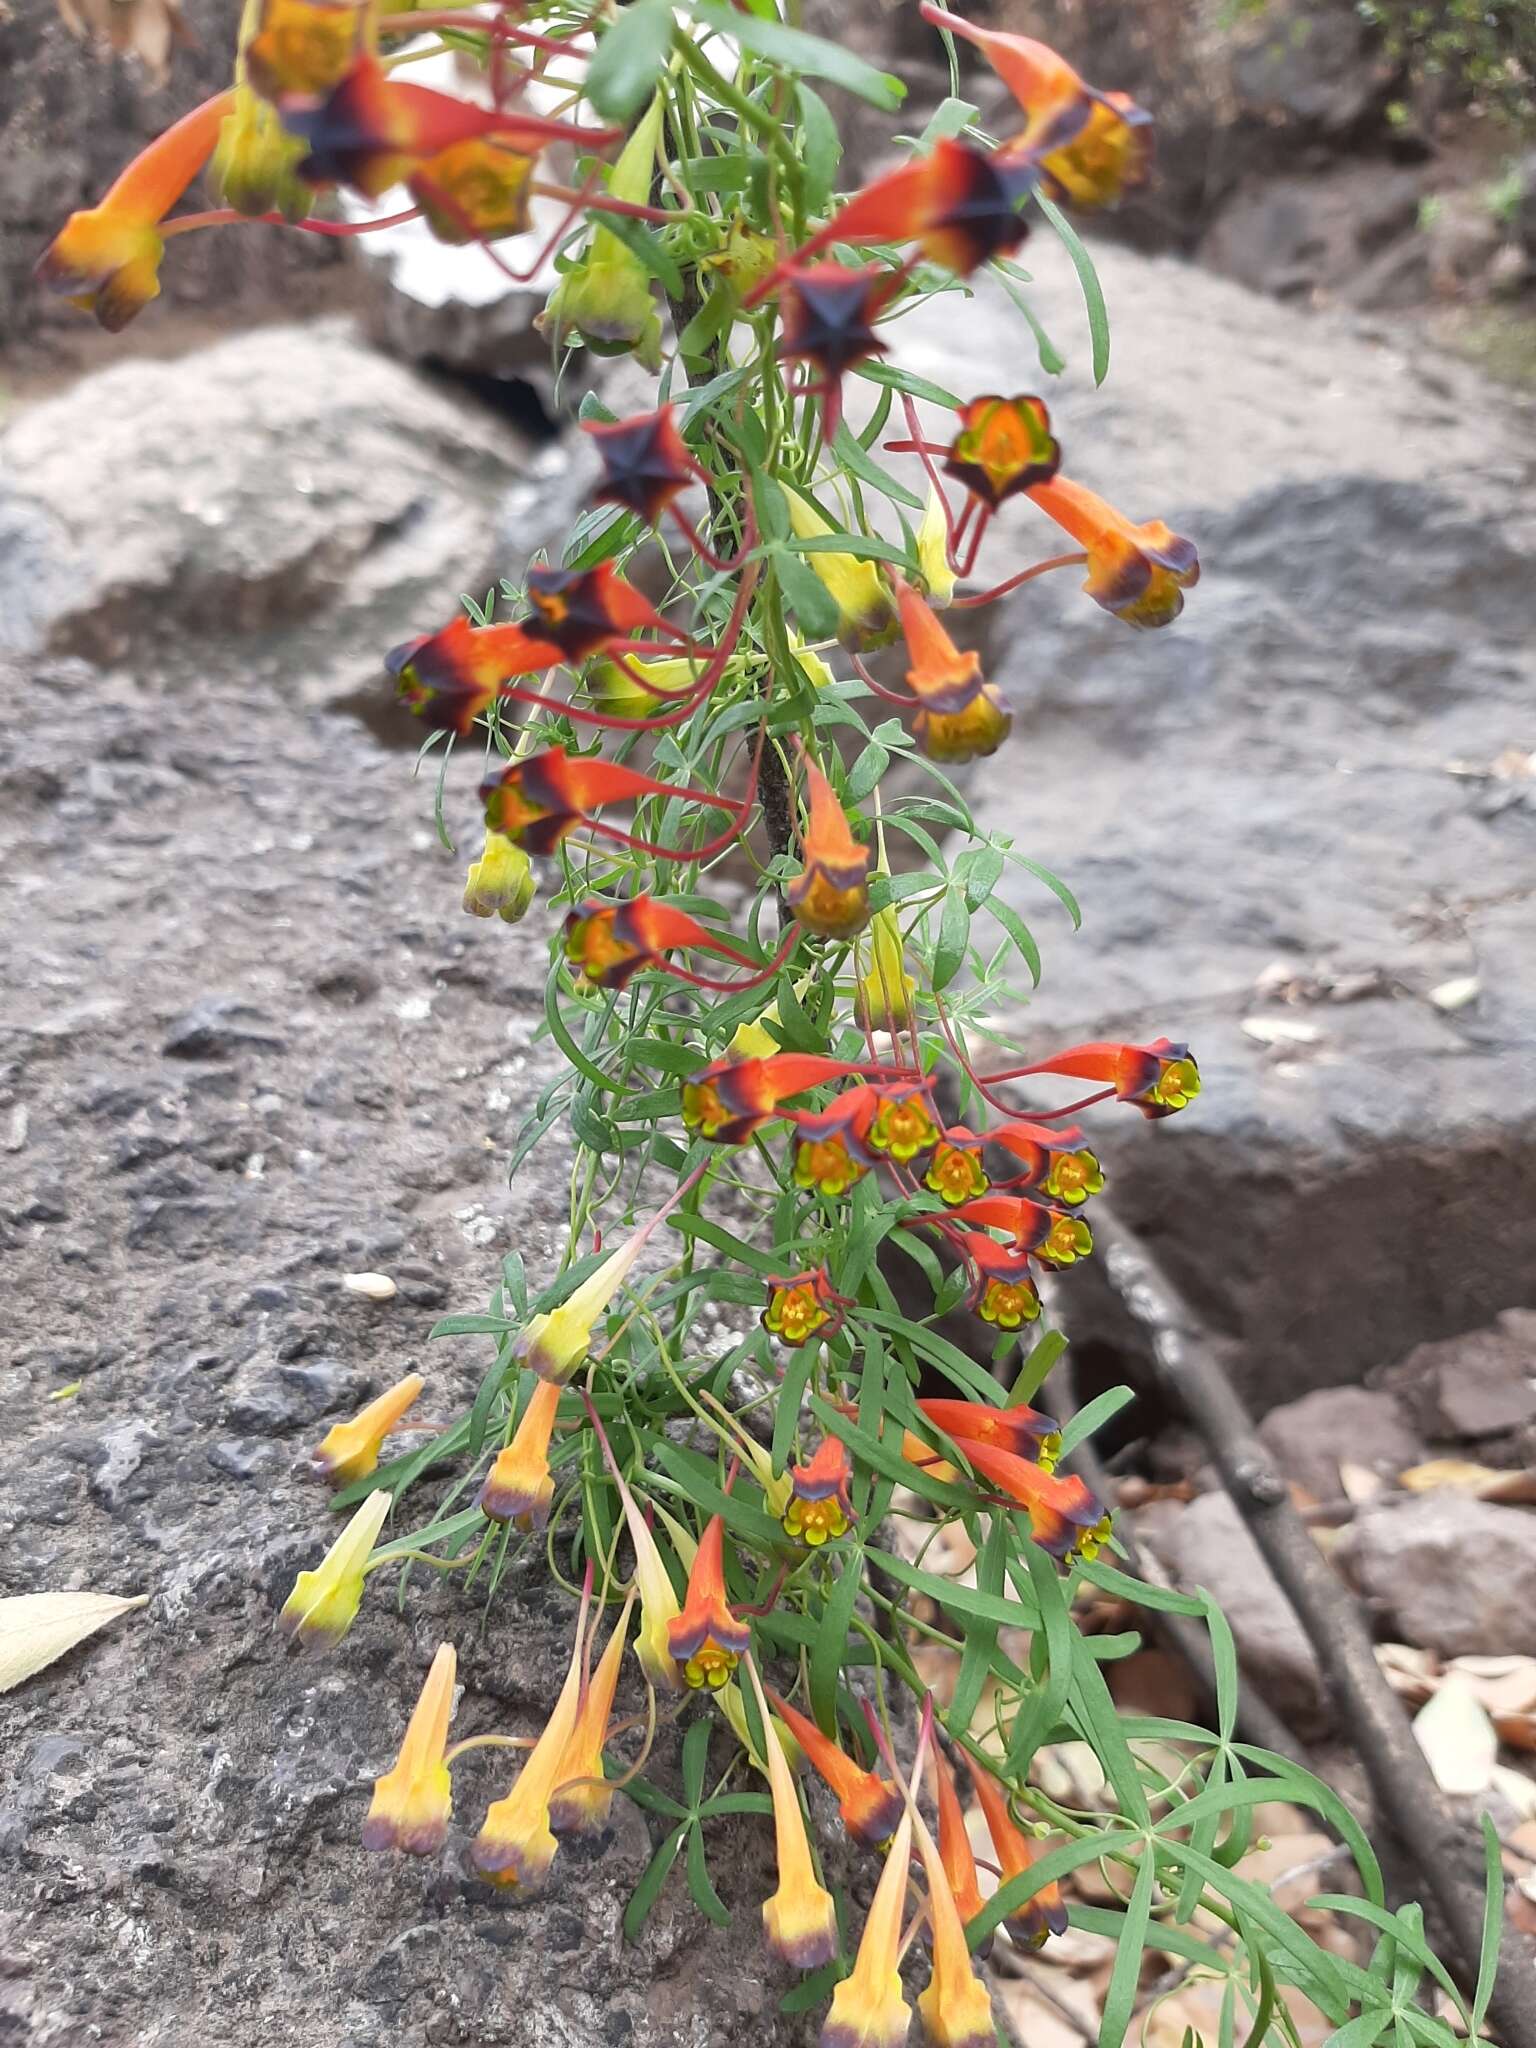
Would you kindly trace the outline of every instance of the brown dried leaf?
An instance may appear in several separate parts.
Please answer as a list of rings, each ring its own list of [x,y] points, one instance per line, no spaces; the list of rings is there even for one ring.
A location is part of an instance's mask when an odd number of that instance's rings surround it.
[[[1401,1485],[1414,1493],[1448,1488],[1470,1493],[1481,1499],[1508,1504],[1536,1504],[1536,1470],[1500,1470],[1469,1460],[1447,1458],[1431,1460],[1410,1468],[1399,1475]]]
[[[1339,1465],[1341,1487],[1346,1499],[1357,1504],[1370,1500],[1382,1491],[1385,1484],[1383,1477],[1371,1467],[1340,1459]]]
[[[1536,1658],[1520,1655],[1498,1656],[1473,1656],[1451,1659],[1446,1666],[1447,1674],[1456,1673],[1464,1678],[1489,1713],[1496,1718],[1501,1715],[1519,1716],[1536,1708]]]

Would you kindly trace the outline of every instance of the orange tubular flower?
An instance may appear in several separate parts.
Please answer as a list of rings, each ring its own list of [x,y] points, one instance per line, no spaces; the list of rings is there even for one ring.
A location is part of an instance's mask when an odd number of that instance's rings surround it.
[[[966,1231],[958,1246],[974,1269],[977,1276],[967,1302],[982,1319],[1004,1330],[1013,1331],[1038,1318],[1041,1312],[1040,1296],[1029,1274],[1029,1254],[1001,1244],[983,1232]]]
[[[456,145],[497,135],[519,149],[537,151],[556,139],[577,140],[589,148],[613,135],[534,115],[501,113],[425,87],[393,79],[375,57],[361,52],[325,99],[316,105],[284,101],[283,125],[308,144],[308,154],[295,166],[298,177],[314,186],[346,185],[374,199]]]
[[[1024,1170],[1006,1183],[1007,1188],[1037,1188],[1051,1200],[1074,1208],[1102,1190],[1106,1180],[1096,1155],[1087,1149],[1074,1149],[1069,1140],[1077,1134],[1060,1132],[1020,1119],[1012,1119],[988,1129],[982,1142],[998,1144],[1020,1162]]]
[[[776,1693],[767,1692],[774,1711],[803,1748],[811,1764],[837,1797],[840,1817],[849,1834],[866,1847],[877,1850],[889,1841],[897,1826],[903,1804],[900,1790],[888,1780],[860,1767],[810,1719],[793,1708]]]
[[[769,1948],[794,1967],[810,1971],[830,1961],[837,1948],[836,1902],[817,1877],[802,1810],[781,1740],[754,1664],[749,1659],[747,1668],[763,1723],[766,1770],[773,1802],[779,1886],[763,1905],[763,1917]]]
[[[947,1860],[915,1806],[909,1809],[928,1887],[932,1970],[929,1984],[917,2000],[926,2035],[935,2048],[993,2048],[997,2038],[989,1992],[978,1974],[967,1944],[965,1925],[971,1911],[954,1888]],[[969,1876],[971,1890],[975,1888],[975,1867],[972,1861]]]
[[[705,1526],[691,1570],[682,1613],[668,1626],[668,1646],[690,1688],[718,1690],[727,1682],[750,1643],[750,1627],[733,1616],[727,1602],[723,1570],[723,1517],[716,1513]]]
[[[396,1765],[377,1781],[361,1837],[363,1847],[372,1850],[396,1849],[414,1855],[434,1855],[445,1843],[451,1812],[451,1779],[444,1755],[452,1712],[456,1670],[456,1652],[450,1643],[439,1646],[404,1735]]]
[[[1068,63],[1046,45],[1017,34],[986,30],[926,0],[920,10],[928,21],[976,44],[1030,117],[1023,133],[1008,145],[1008,155],[1026,155],[1035,161],[1059,195],[1085,206],[1110,204],[1149,176],[1152,146],[1150,117],[1124,93],[1102,93],[1087,85]]]
[[[794,1492],[782,1519],[786,1534],[814,1549],[829,1540],[841,1537],[854,1519],[849,1492],[851,1465],[847,1448],[838,1437],[827,1435],[809,1462],[789,1468]]]
[[[955,1222],[1005,1230],[1012,1234],[1014,1251],[1031,1253],[1040,1260],[1056,1265],[1068,1265],[1092,1252],[1093,1238],[1084,1220],[1015,1194],[993,1193],[956,1207],[952,1212]]]
[[[814,389],[822,398],[823,435],[830,443],[842,415],[841,379],[856,364],[888,353],[873,324],[899,287],[900,278],[874,265],[856,271],[834,263],[786,266],[780,274],[780,307],[782,334],[777,353],[783,361],[809,361],[821,375]]]
[[[969,1925],[983,1906],[977,1866],[961,1806],[954,1775],[946,1757],[935,1742],[930,1751],[939,1826],[938,1855],[952,1895],[964,1924]],[[990,1935],[977,1953],[984,1957],[991,1947]]]
[[[417,1399],[426,1383],[420,1374],[407,1375],[361,1409],[350,1421],[333,1425],[311,1456],[312,1469],[335,1487],[347,1485],[376,1469],[382,1443]]]
[[[550,1830],[560,1839],[603,1824],[611,1807],[614,1790],[604,1782],[603,1755],[629,1623],[630,1603],[626,1603],[605,1647],[603,1655],[583,1690],[573,1733],[558,1766],[556,1788],[551,1795],[549,1811]]]
[[[935,1428],[957,1441],[964,1448],[976,1442],[986,1443],[1040,1464],[1047,1472],[1053,1468],[1061,1450],[1060,1425],[1052,1418],[1024,1404],[1006,1409],[970,1400],[942,1398],[919,1398],[914,1405]]]
[[[830,1199],[838,1199],[863,1177],[873,1160],[865,1140],[879,1100],[875,1088],[867,1083],[841,1092],[826,1110],[796,1112],[792,1119],[796,1132],[794,1182],[804,1190],[813,1190]]]
[[[495,137],[473,136],[454,143],[419,165],[406,183],[434,238],[452,247],[492,241],[525,233],[530,223],[529,208],[535,156]]]
[[[833,244],[866,245],[916,240],[923,257],[961,277],[967,276],[994,257],[1017,250],[1029,231],[1019,208],[1039,180],[1035,165],[1015,151],[993,153],[964,140],[943,138],[930,153],[878,177],[839,208],[776,275],[781,276]],[[750,296],[747,305],[763,295],[766,285]]]
[[[159,294],[159,266],[165,246],[158,226],[198,175],[216,147],[221,126],[235,103],[232,90],[205,101],[160,135],[125,168],[96,207],[73,213],[34,267],[38,286],[93,314],[102,328],[115,334]]]
[[[640,969],[665,967],[666,952],[686,948],[711,951],[762,976],[775,964],[755,961],[733,948],[686,913],[643,893],[619,905],[590,900],[566,917],[564,947],[566,956],[592,986],[622,989]],[[748,982],[722,983],[685,973],[683,977],[705,987],[748,986]]]
[[[1006,1793],[997,1779],[968,1756],[967,1762],[977,1798],[985,1816],[1003,1883],[1007,1882],[1029,1870],[1042,1853],[1012,1818]],[[1040,1948],[1051,1934],[1063,1934],[1069,1925],[1059,1886],[1053,1883],[1042,1889],[1002,1923],[1017,1942],[1028,1948]]]
[[[666,783],[596,755],[576,756],[559,746],[494,767],[479,786],[487,827],[500,832],[532,855],[549,855],[571,832],[582,828],[659,857],[688,862],[709,857],[736,835],[755,799],[755,776],[739,804],[694,788]],[[589,815],[603,806],[649,796],[677,797],[731,813],[733,822],[722,835],[693,849],[659,848]]]
[[[438,633],[399,644],[385,656],[386,671],[396,679],[399,698],[430,727],[464,736],[510,678],[581,661],[639,630],[671,632],[652,605],[607,562],[583,572],[539,566],[528,571],[525,588],[534,613],[524,622],[474,628],[463,614]]]
[[[1183,611],[1183,590],[1197,584],[1200,571],[1196,546],[1159,520],[1136,524],[1087,488],[1059,475],[1052,481],[1030,487],[1028,497],[1086,550],[1089,572],[1082,589],[1102,608],[1136,628],[1151,629],[1170,624]]]
[[[827,1268],[821,1266],[787,1278],[769,1278],[770,1298],[761,1315],[762,1327],[792,1349],[801,1346],[819,1333],[834,1331],[841,1323],[843,1311],[851,1304],[833,1290]]]
[[[981,1140],[963,1126],[947,1128],[937,1145],[924,1178],[924,1185],[952,1208],[985,1194],[991,1184],[981,1157]]]
[[[548,1453],[561,1390],[559,1382],[540,1379],[534,1388],[512,1440],[497,1454],[478,1497],[478,1504],[489,1519],[501,1523],[515,1522],[524,1531],[544,1528],[554,1492]]]
[[[1132,1103],[1149,1119],[1163,1118],[1187,1106],[1200,1093],[1199,1069],[1187,1046],[1160,1037],[1143,1046],[1111,1042],[1094,1042],[1076,1046],[1043,1061],[979,1077],[989,1084],[1040,1074],[1057,1074],[1102,1083],[1104,1093]]]
[[[1027,1510],[1033,1540],[1064,1564],[1095,1557],[1112,1530],[1110,1515],[1081,1479],[1045,1472],[1035,1462],[974,1437],[963,1444],[968,1462],[993,1486]]]
[[[911,664],[906,678],[920,706],[912,728],[919,747],[931,758],[948,762],[964,762],[994,753],[1010,731],[1011,715],[997,689],[982,678],[980,656],[973,651],[961,653],[928,603],[898,575],[892,578]]]
[[[353,62],[366,9],[350,0],[263,0],[258,31],[243,50],[250,82],[263,96],[274,100],[289,94],[316,97],[329,94],[346,75]]]
[[[1059,468],[1062,451],[1050,431],[1050,416],[1044,401],[1035,396],[1002,397],[988,394],[971,401],[960,410],[961,425],[941,467],[991,510],[996,510],[1012,494],[1052,480]]]
[[[587,1618],[587,1601],[585,1595],[578,1616],[570,1666],[554,1707],[509,1793],[491,1805],[469,1850],[469,1859],[479,1873],[500,1886],[525,1885],[545,1876],[559,1846],[550,1824],[550,1806],[577,1723],[582,1690],[583,1650]]]
[[[857,1064],[815,1055],[783,1052],[759,1058],[717,1060],[693,1076],[682,1088],[682,1110],[684,1124],[705,1138],[731,1144],[741,1143],[778,1114],[781,1101],[827,1082],[861,1074],[866,1070]]]
[[[868,1914],[851,1974],[836,1985],[829,2013],[820,2035],[820,2048],[904,2048],[909,2032],[911,2010],[904,1999],[900,1971],[900,1943],[909,1876],[913,1822],[911,1808],[902,1812]]]
[[[870,917],[867,874],[872,852],[853,838],[845,813],[830,784],[820,768],[807,756],[804,762],[810,820],[802,835],[805,869],[787,885],[786,894],[797,921],[807,930],[822,937],[848,938],[864,928]]]

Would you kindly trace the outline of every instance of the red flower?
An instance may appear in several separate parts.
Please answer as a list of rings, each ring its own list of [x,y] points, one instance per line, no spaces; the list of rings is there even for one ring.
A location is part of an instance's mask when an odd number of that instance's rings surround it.
[[[665,404],[655,411],[612,422],[584,421],[582,426],[592,440],[602,465],[602,477],[591,495],[594,503],[612,503],[633,512],[654,527],[667,509],[698,479],[698,471],[684,444],[673,404]]]
[[[1050,431],[1050,416],[1042,398],[1022,395],[1011,399],[988,395],[972,400],[959,411],[960,425],[941,467],[993,511],[1013,494],[1054,478],[1060,465],[1061,449]]]
[[[762,1327],[789,1347],[798,1347],[821,1333],[836,1330],[850,1301],[835,1292],[827,1268],[820,1266],[787,1278],[769,1278],[770,1298],[761,1315]]]
[[[661,858],[692,862],[717,852],[737,834],[755,798],[755,776],[740,804],[692,788],[669,784],[596,755],[574,756],[559,746],[495,767],[480,784],[486,824],[532,854],[549,854],[573,829],[584,828]],[[659,848],[593,818],[590,813],[608,804],[647,796],[674,796],[730,812],[734,823],[715,839],[693,849]]]
[[[717,1514],[705,1525],[691,1571],[683,1610],[668,1628],[668,1647],[674,1659],[682,1666],[684,1679],[690,1688],[718,1690],[725,1685],[750,1643],[750,1627],[734,1618],[727,1602],[723,1575],[723,1517]]]
[[[977,1442],[987,1443],[1036,1462],[1049,1471],[1060,1452],[1060,1426],[1053,1418],[1024,1404],[1005,1408],[968,1400],[935,1397],[918,1399],[915,1404],[922,1415],[936,1428],[966,1447]]]
[[[858,1765],[812,1721],[771,1690],[766,1694],[775,1712],[803,1748],[810,1763],[837,1796],[841,1818],[850,1835],[865,1846],[880,1849],[894,1834],[903,1809],[902,1793],[888,1780]]]
[[[810,361],[822,374],[814,389],[822,399],[824,436],[830,443],[841,417],[841,378],[856,364],[887,352],[873,325],[901,281],[876,265],[855,271],[834,263],[787,265],[781,272],[780,308],[782,335],[777,354],[785,361]]]
[[[704,1137],[731,1144],[740,1143],[778,1114],[780,1101],[826,1082],[863,1074],[867,1069],[857,1064],[809,1054],[781,1053],[759,1058],[715,1061],[685,1082],[682,1092],[683,1123]]]
[[[1086,487],[1059,476],[1029,488],[1029,497],[1085,549],[1089,574],[1082,587],[1101,607],[1135,628],[1152,629],[1171,623],[1183,611],[1183,590],[1197,584],[1200,571],[1198,553],[1193,542],[1173,532],[1161,519],[1136,524]]]
[[[1004,1787],[969,1755],[966,1762],[988,1827],[1003,1883],[1027,1872],[1044,1852],[1013,1820]],[[1069,1920],[1058,1884],[1053,1883],[1041,1889],[1003,1922],[1015,1939],[1028,1948],[1040,1948],[1051,1934],[1065,1934]]]
[[[808,1463],[789,1467],[794,1492],[783,1517],[783,1526],[788,1535],[814,1548],[844,1534],[854,1518],[849,1493],[851,1465],[846,1446],[836,1436],[827,1435]]]
[[[871,858],[870,849],[854,840],[845,814],[827,778],[807,755],[804,762],[810,819],[801,834],[805,869],[787,885],[786,896],[798,922],[808,931],[823,937],[849,938],[865,926],[870,916],[867,873]]]
[[[744,988],[774,972],[796,940],[791,932],[777,959],[766,963],[748,958],[683,911],[645,894],[612,905],[591,899],[569,914],[565,922],[564,955],[594,987],[623,988],[641,968],[663,968],[698,986],[709,988]],[[663,957],[667,952],[687,948],[710,951],[756,972],[729,984],[670,967]]]
[[[1198,1069],[1188,1047],[1161,1037],[1143,1046],[1114,1042],[1093,1042],[1080,1045],[1041,1061],[978,1077],[989,1084],[1040,1074],[1058,1074],[1104,1083],[1103,1094],[1133,1103],[1150,1119],[1168,1116],[1189,1104],[1201,1091]]]

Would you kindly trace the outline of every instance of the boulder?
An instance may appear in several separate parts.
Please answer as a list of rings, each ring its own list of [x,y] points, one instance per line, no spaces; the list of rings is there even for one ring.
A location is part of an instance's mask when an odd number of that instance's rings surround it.
[[[1493,1327],[1421,1345],[1380,1377],[1414,1415],[1421,1430],[1430,1437],[1464,1443],[1512,1434],[1536,1420],[1536,1350],[1529,1337],[1531,1310],[1508,1311]]]
[[[1285,1477],[1321,1502],[1335,1500],[1341,1495],[1340,1460],[1368,1468],[1390,1481],[1424,1457],[1424,1448],[1391,1395],[1383,1391],[1348,1386],[1322,1389],[1271,1409],[1260,1426],[1260,1435],[1273,1453]]]
[[[1536,1514],[1444,1491],[1366,1505],[1339,1543],[1334,1557],[1383,1618],[1394,1637],[1446,1657],[1475,1654],[1536,1655]]]
[[[125,658],[172,681],[200,681],[211,643],[237,644],[248,674],[296,702],[388,704],[379,684],[382,653],[395,641],[446,620],[464,589],[482,592],[498,573],[521,572],[529,552],[565,531],[580,484],[571,449],[529,441],[500,420],[359,343],[341,318],[306,326],[260,328],[177,363],[123,361],[28,409],[0,437],[0,525],[14,543],[0,558],[0,597],[12,652],[78,653],[99,661]]]
[[[1300,1730],[1316,1731],[1326,1720],[1321,1673],[1312,1647],[1230,1496],[1215,1492],[1200,1496],[1179,1513],[1144,1529],[1145,1515],[1137,1516],[1137,1531],[1150,1541],[1183,1590],[1206,1589],[1215,1599],[1233,1630],[1246,1685],[1254,1686],[1279,1713]]]
[[[1156,1239],[1160,1258],[1231,1354],[1240,1391],[1260,1410],[1365,1371],[1529,1299],[1536,1221],[1528,1193],[1536,1172],[1536,959],[1528,943],[1535,790],[1524,751],[1536,674],[1528,598],[1536,573],[1528,479],[1536,454],[1529,404],[1452,363],[1414,359],[1344,318],[1296,314],[1177,264],[1095,244],[1112,325],[1113,371],[1100,393],[1087,374],[1084,319],[1062,254],[1041,234],[1029,250],[1033,303],[1070,365],[1054,387],[1021,358],[1017,314],[983,292],[967,306],[965,363],[956,364],[948,302],[904,324],[904,363],[964,391],[1046,390],[1069,471],[1139,517],[1164,516],[1201,546],[1205,574],[1173,626],[1140,634],[1096,609],[1066,573],[964,622],[1017,712],[1012,739],[967,784],[977,818],[1072,884],[1085,909],[1078,935],[1039,886],[1010,868],[999,887],[1042,944],[1044,982],[1015,1020],[1025,1059],[1081,1039],[1169,1037],[1194,1044],[1206,1090],[1185,1114],[1160,1124],[1109,1108],[1091,1119],[1120,1215]],[[996,574],[1055,551],[1056,535],[1027,504],[998,521],[981,565]],[[1062,1285],[1063,1311],[1090,1337],[1098,1315],[1092,1262]]]

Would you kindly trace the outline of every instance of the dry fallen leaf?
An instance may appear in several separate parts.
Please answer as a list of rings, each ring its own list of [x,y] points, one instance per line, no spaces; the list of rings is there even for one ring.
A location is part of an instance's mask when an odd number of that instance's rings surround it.
[[[1496,1766],[1491,1775],[1491,1783],[1523,1822],[1536,1817],[1536,1781],[1517,1770],[1504,1766]]]
[[[1431,1696],[1439,1682],[1441,1668],[1438,1658],[1431,1652],[1414,1646],[1390,1642],[1376,1644],[1377,1661],[1394,1692],[1418,1706]]]
[[[85,1591],[26,1594],[0,1599],[0,1693],[6,1692],[63,1656],[71,1648],[126,1611],[147,1605],[148,1595],[127,1598]]]
[[[1371,1499],[1382,1491],[1385,1483],[1381,1475],[1370,1467],[1340,1459],[1339,1466],[1341,1489],[1346,1499],[1357,1504]]]
[[[168,76],[172,44],[192,44],[195,40],[185,26],[177,0],[56,0],[59,14],[70,33],[83,40],[88,36],[107,43],[119,53],[131,52],[141,59],[159,83]]]
[[[1469,1795],[1484,1791],[1493,1780],[1497,1762],[1498,1738],[1487,1712],[1463,1675],[1449,1675],[1414,1719],[1413,1730],[1439,1787],[1447,1793]]]
[[[1465,1678],[1482,1704],[1493,1717],[1524,1715],[1536,1708],[1536,1658],[1520,1655],[1497,1656],[1469,1655],[1450,1660],[1446,1667],[1447,1673],[1456,1673]]]
[[[1399,1483],[1408,1490],[1418,1492],[1449,1488],[1471,1493],[1481,1499],[1508,1504],[1536,1504],[1536,1471],[1492,1468],[1470,1460],[1448,1458],[1431,1460],[1408,1469],[1399,1475]]]

